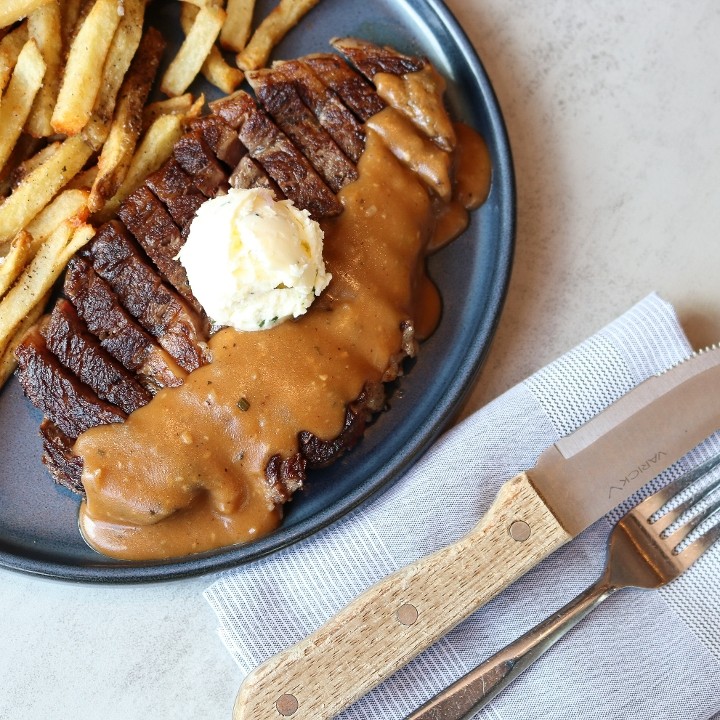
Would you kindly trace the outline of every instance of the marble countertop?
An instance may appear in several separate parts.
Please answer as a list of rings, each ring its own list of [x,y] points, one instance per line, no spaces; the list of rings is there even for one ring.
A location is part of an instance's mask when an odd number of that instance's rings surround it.
[[[447,0],[484,60],[504,113],[514,153],[518,193],[518,227],[515,265],[505,309],[490,354],[464,413],[472,412],[595,331],[653,290],[674,303],[693,345],[700,347],[720,340],[720,294],[715,270],[720,267],[720,190],[720,48],[720,7],[715,3],[607,1],[598,5],[563,0]],[[228,719],[241,676],[216,634],[215,616],[201,595],[213,576],[161,584],[122,587],[92,586],[50,581],[0,569],[0,719],[111,720],[147,717]]]

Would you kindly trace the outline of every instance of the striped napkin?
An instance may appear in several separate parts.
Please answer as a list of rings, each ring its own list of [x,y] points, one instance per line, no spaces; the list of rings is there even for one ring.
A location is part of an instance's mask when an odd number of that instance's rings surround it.
[[[691,351],[671,306],[653,294],[586,341],[447,432],[409,472],[381,496],[306,541],[253,564],[223,574],[204,594],[218,616],[220,638],[245,674],[262,661],[312,632],[361,592],[387,574],[459,538],[476,523],[489,506],[501,484],[520,471],[532,467],[542,450],[572,431],[644,379],[686,357]],[[681,578],[659,591],[624,590],[608,600],[476,716],[485,720],[513,720],[517,718],[657,720],[707,720],[720,715],[720,547],[715,547]],[[420,704],[557,609],[595,580],[604,565],[606,540],[613,523],[636,501],[637,497],[570,542],[339,717],[345,720],[400,720]],[[643,496],[720,449],[720,437],[713,437],[656,480]]]

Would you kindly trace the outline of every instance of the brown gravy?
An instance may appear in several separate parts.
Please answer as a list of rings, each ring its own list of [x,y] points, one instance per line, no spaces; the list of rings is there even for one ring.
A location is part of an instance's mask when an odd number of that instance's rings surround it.
[[[449,202],[427,190],[435,184],[431,170],[416,175],[417,158],[407,157],[397,148],[422,145],[427,140],[412,124],[397,120],[398,111],[388,108],[368,126],[366,148],[359,162],[359,179],[340,192],[344,213],[325,223],[324,260],[334,280],[305,316],[265,331],[246,333],[224,328],[209,340],[214,362],[191,373],[181,387],[161,390],[148,405],[131,414],[125,423],[92,428],[78,438],[74,451],[84,458],[83,482],[88,496],[80,508],[80,528],[87,542],[102,553],[122,559],[147,560],[174,557],[252,540],[270,532],[280,523],[282,511],[271,498],[265,478],[266,463],[275,453],[287,458],[298,450],[297,431],[306,429],[323,438],[335,438],[342,427],[346,405],[358,396],[366,382],[380,381],[390,359],[402,346],[401,322],[415,318],[419,337],[428,336],[440,316],[439,294],[423,271],[427,252],[463,230],[468,214],[456,198]],[[457,126],[460,149],[440,162],[451,170],[453,157],[458,157],[453,197],[476,202],[489,187],[489,164],[464,161],[482,142],[473,130]],[[434,113],[446,112],[433,101]]]

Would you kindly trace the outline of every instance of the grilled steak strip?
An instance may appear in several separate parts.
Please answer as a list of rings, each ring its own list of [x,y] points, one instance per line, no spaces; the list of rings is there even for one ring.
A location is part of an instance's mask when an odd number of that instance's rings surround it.
[[[379,46],[364,40],[353,38],[336,38],[331,41],[331,45],[342,54],[362,73],[371,81],[377,73],[383,72],[395,75],[401,75],[421,70],[426,63],[422,58],[405,56],[391,48]]]
[[[225,123],[219,116],[209,115],[193,120],[190,124],[190,129],[199,131],[207,146],[212,150],[216,157],[230,168],[234,168],[247,151],[240,141],[235,130]]]
[[[332,191],[324,182],[309,162],[298,150],[290,140],[256,104],[250,95],[240,92],[233,97],[232,120],[240,119],[239,136],[251,155],[277,183],[283,193],[299,207],[308,210],[313,218],[331,217],[339,214],[342,210],[342,206]],[[225,119],[226,104],[213,105],[213,110]]]
[[[170,158],[161,168],[147,178],[145,184],[166,207],[173,220],[180,229],[182,237],[186,237],[191,222],[200,206],[206,199],[205,195],[195,186],[192,179],[182,168],[174,158]]]
[[[287,80],[278,72],[271,70],[247,72],[246,76],[259,101],[273,118],[283,132],[287,135],[310,162],[331,189],[337,194],[347,183],[354,181],[358,176],[356,168],[348,159],[329,134],[320,124],[301,98],[293,82]]]
[[[227,174],[203,138],[202,134],[198,129],[184,135],[175,145],[173,151],[174,158],[183,169],[193,180],[198,189],[208,198],[212,198],[219,194],[225,193],[228,187]]]
[[[73,440],[59,430],[57,426],[47,418],[43,418],[39,429],[43,444],[43,453],[42,460],[55,481],[59,484],[78,494],[84,494],[84,488],[82,482],[83,459],[72,452]]]
[[[52,420],[63,433],[74,439],[86,430],[97,425],[123,421],[127,416],[122,410],[98,398],[96,394],[60,363],[56,357],[46,347],[45,341],[37,326],[31,329],[17,348],[15,354],[22,371],[18,376],[26,396],[44,415]]]
[[[292,60],[274,63],[272,72],[282,76],[285,80],[293,82],[302,100],[315,116],[320,124],[330,135],[345,154],[353,163],[357,163],[363,151],[365,135],[363,128],[351,111],[343,104],[334,91],[328,88],[309,66],[300,60]]]
[[[139,383],[135,377],[102,348],[98,339],[90,333],[69,301],[64,299],[59,299],[47,321],[41,328],[47,347],[59,361],[97,394],[99,398],[113,404],[128,414],[148,403],[153,395]]]
[[[163,276],[191,306],[201,316],[203,312],[202,307],[193,294],[187,276],[186,270],[176,257],[185,240],[165,208],[155,195],[145,186],[141,186],[127,198],[118,210],[117,215],[141,246]]]
[[[277,185],[259,164],[248,155],[246,155],[241,160],[230,177],[230,184],[233,188],[240,189],[263,188],[269,189],[273,194],[276,200],[285,199],[284,195]]]
[[[116,220],[103,225],[81,254],[89,259],[98,275],[106,280],[119,297],[123,305],[178,363],[185,370],[192,371],[206,362],[205,347],[201,340],[202,332],[195,317],[177,294],[164,284],[158,275],[144,259],[123,225]]]
[[[150,335],[133,320],[120,304],[118,297],[104,280],[95,273],[87,259],[77,256],[69,262],[64,283],[64,293],[71,300],[90,331],[99,338],[102,346],[114,357],[129,370],[136,372],[140,377],[140,382],[152,392],[164,387],[175,387],[182,384],[185,373],[175,362],[166,351],[159,347]]]
[[[367,121],[370,117],[384,109],[386,103],[376,94],[374,87],[362,77],[351,69],[339,56],[331,54],[315,54],[306,56],[302,59],[322,80],[326,85],[336,93],[347,107],[363,122]]]

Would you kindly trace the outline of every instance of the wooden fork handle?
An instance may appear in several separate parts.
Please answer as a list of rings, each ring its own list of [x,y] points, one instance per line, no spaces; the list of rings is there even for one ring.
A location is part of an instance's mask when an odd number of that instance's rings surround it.
[[[505,484],[491,507],[475,528],[459,541],[390,575],[355,599],[311,636],[268,660],[247,676],[239,691],[234,708],[234,720],[276,720],[287,717],[297,720],[322,720],[334,716],[398,670],[556,549],[571,539],[538,495],[526,474],[522,473]]]

